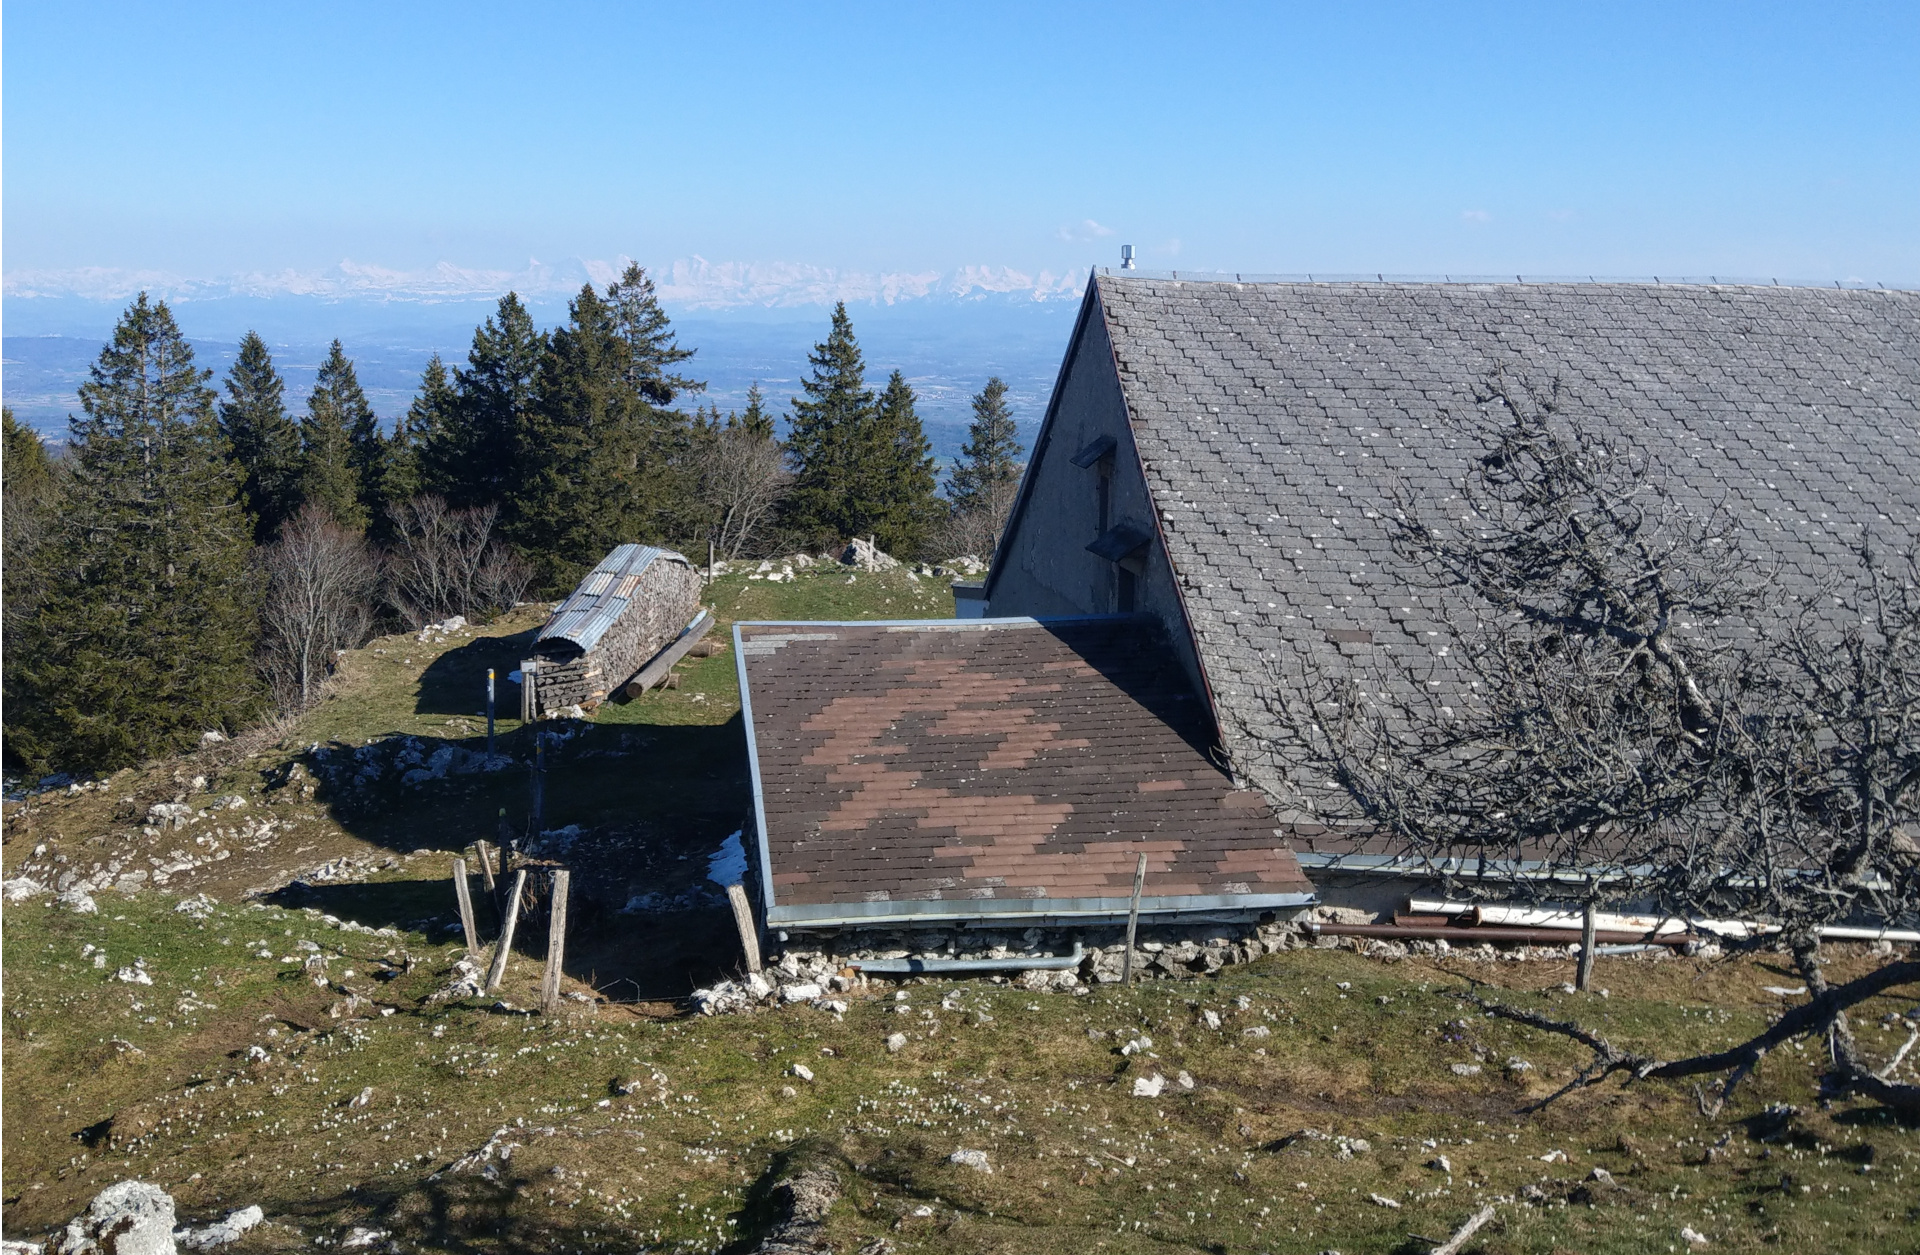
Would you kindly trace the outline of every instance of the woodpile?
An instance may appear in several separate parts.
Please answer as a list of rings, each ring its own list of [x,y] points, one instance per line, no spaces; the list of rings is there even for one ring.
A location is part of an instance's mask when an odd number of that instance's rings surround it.
[[[523,717],[534,718],[571,709],[592,710],[674,644],[705,614],[698,605],[701,576],[681,554],[633,544],[619,546],[596,566],[550,618],[537,637],[532,658],[523,663]]]

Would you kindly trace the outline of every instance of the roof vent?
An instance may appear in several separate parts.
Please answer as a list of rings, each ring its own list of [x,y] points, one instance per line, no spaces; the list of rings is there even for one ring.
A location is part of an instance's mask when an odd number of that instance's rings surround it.
[[[1134,261],[1134,246],[1130,244],[1123,244],[1121,250],[1121,269],[1126,270],[1131,270],[1135,268]]]

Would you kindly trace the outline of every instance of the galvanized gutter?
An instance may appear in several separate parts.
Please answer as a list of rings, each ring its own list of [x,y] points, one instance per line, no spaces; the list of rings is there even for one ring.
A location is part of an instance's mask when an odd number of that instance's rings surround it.
[[[922,974],[1030,970],[1070,970],[1078,966],[1085,956],[1082,945],[1077,939],[1070,954],[1064,956],[1016,957],[1001,959],[890,959],[850,961],[847,965],[866,973],[891,974]]]

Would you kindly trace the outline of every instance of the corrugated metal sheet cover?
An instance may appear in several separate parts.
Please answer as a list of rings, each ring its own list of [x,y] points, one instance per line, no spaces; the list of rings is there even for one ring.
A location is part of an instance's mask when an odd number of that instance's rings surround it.
[[[639,544],[622,544],[606,556],[556,610],[536,638],[536,644],[553,639],[564,639],[590,651],[630,604],[643,572],[658,558],[687,563],[683,554]]]

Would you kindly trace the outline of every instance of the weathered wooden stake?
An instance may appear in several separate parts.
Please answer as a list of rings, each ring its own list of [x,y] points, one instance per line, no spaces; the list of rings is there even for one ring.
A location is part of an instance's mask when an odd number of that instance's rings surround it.
[[[525,868],[517,871],[504,908],[502,928],[496,945],[485,988],[489,992],[498,988],[504,977],[511,952],[526,876]]]
[[[715,543],[710,539],[708,545],[709,551],[707,567],[707,579],[710,584],[714,578],[715,558]]]
[[[570,871],[562,869],[553,872],[546,964],[542,982],[542,1012],[550,1014],[558,1009],[563,971]]]
[[[757,934],[752,912],[743,886],[739,884],[731,884],[726,887],[749,972],[758,973],[763,969]]]
[[[1597,915],[1596,904],[1590,896],[1584,906],[1581,939],[1581,948],[1577,963],[1576,988],[1585,993],[1590,988],[1595,961]]]
[[[465,859],[454,859],[453,864],[453,880],[468,956],[474,956],[480,952],[479,942],[468,881],[467,865]]]
[[[487,842],[480,840],[475,842],[475,850],[482,874],[484,886],[489,897],[497,897],[497,889],[490,851]]]
[[[1138,857],[1127,924],[1123,962],[1122,985],[1130,984],[1132,975],[1139,908],[1147,865],[1147,857],[1143,852]]]

